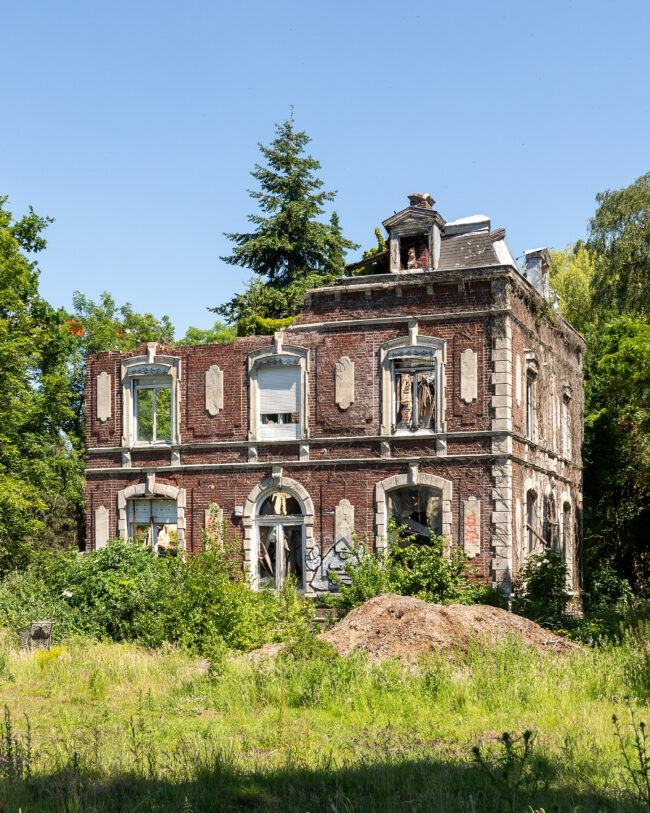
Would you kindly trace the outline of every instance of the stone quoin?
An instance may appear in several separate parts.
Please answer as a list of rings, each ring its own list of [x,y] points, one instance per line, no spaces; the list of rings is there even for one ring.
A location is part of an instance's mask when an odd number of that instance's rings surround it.
[[[544,248],[526,252],[527,269],[521,272],[506,245],[504,229],[492,230],[489,217],[478,215],[447,223],[428,194],[413,194],[409,206],[385,220],[388,249],[347,267],[348,276],[308,293],[302,313],[292,325],[274,336],[250,336],[229,343],[165,348],[150,342],[129,353],[103,352],[88,358],[86,385],[88,465],[86,472],[87,550],[99,548],[116,535],[141,539],[160,553],[199,550],[210,517],[223,517],[226,533],[240,541],[242,560],[256,587],[277,586],[291,573],[307,595],[332,590],[331,571],[340,572],[353,544],[352,532],[382,549],[391,517],[407,527],[418,544],[426,544],[431,531],[467,552],[477,578],[510,593],[514,575],[530,552],[550,546],[562,554],[568,567],[567,592],[579,592],[582,506],[583,339],[562,317],[549,282],[550,255]]]

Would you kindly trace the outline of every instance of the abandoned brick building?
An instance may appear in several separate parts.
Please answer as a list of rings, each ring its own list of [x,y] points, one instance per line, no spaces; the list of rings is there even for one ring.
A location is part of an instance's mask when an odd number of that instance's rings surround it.
[[[99,548],[114,536],[142,538],[160,552],[174,543],[180,550],[197,550],[203,542],[202,531],[218,509],[231,535],[241,540],[244,563],[256,586],[279,585],[291,572],[307,595],[332,589],[331,572],[340,570],[354,530],[378,548],[386,545],[386,528],[392,516],[410,529],[419,543],[426,543],[430,529],[466,551],[481,578],[510,592],[514,575],[528,552],[546,544],[562,552],[569,570],[568,590],[579,590],[583,390],[581,368],[584,340],[561,316],[549,284],[550,257],[546,248],[526,252],[526,273],[522,275],[507,246],[503,229],[491,230],[489,217],[475,216],[445,223],[428,194],[409,195],[410,206],[384,220],[388,249],[348,268],[349,276],[309,293],[302,313],[292,326],[274,336],[248,336],[229,343],[170,348],[149,344],[129,353],[104,352],[89,358],[87,376],[88,467],[86,471],[89,550]]]

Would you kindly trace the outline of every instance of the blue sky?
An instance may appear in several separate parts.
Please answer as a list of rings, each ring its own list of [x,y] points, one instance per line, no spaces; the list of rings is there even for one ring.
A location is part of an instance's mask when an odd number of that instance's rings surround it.
[[[650,169],[650,4],[647,0],[611,2],[415,2],[251,2],[229,3],[153,0],[14,3],[3,7],[3,69],[0,188],[16,215],[32,204],[37,212],[55,217],[41,262],[41,292],[54,304],[69,307],[74,289],[96,298],[104,289],[141,311],[169,314],[180,336],[190,324],[207,328],[214,318],[205,308],[226,301],[250,275],[218,260],[231,246],[221,233],[246,229],[246,216],[256,208],[245,191],[254,183],[248,174],[259,157],[257,142],[270,142],[274,123],[286,119],[293,104],[296,126],[311,135],[310,151],[321,163],[326,188],[339,190],[335,205],[346,236],[367,247],[374,243],[373,227],[406,204],[410,191],[430,192],[447,221],[479,212],[491,216],[493,227],[505,226],[513,255],[541,245],[560,247],[585,235],[598,191],[625,186]]]

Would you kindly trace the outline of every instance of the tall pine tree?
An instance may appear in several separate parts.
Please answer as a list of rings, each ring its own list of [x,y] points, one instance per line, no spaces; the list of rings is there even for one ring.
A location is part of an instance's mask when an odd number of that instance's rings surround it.
[[[358,247],[343,237],[336,212],[328,224],[317,219],[323,214],[325,204],[333,200],[336,193],[322,190],[323,182],[315,174],[321,164],[311,156],[303,154],[310,139],[305,132],[295,132],[293,115],[286,122],[275,125],[276,136],[269,146],[258,144],[267,164],[256,164],[251,174],[259,183],[260,191],[249,190],[250,196],[258,202],[260,213],[247,216],[255,230],[244,233],[226,233],[235,246],[232,255],[220,258],[229,264],[251,269],[257,276],[250,280],[246,290],[215,310],[229,322],[237,322],[241,333],[273,331],[271,321],[296,316],[303,304],[306,290],[327,284],[343,274],[345,251]]]

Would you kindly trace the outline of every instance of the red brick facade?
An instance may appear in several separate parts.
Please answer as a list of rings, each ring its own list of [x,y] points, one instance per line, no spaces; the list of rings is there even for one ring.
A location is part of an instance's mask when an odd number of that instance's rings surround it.
[[[357,534],[379,544],[386,517],[385,496],[392,488],[435,483],[441,489],[443,529],[454,545],[467,546],[463,513],[477,505],[481,550],[473,560],[481,577],[509,591],[512,577],[533,542],[545,539],[564,549],[574,589],[579,589],[579,558],[581,533],[582,357],[584,342],[518,270],[488,230],[447,224],[428,243],[441,257],[431,265],[427,245],[415,255],[430,265],[363,277],[344,277],[328,288],[312,292],[300,317],[282,336],[241,338],[232,343],[170,348],[144,346],[128,354],[104,352],[88,359],[87,375],[88,468],[86,474],[89,549],[129,530],[125,523],[125,502],[147,496],[178,500],[178,529],[187,550],[199,549],[208,506],[218,503],[231,534],[243,540],[245,559],[253,570],[259,555],[255,514],[260,484],[292,493],[302,500],[308,527],[304,544],[313,566],[337,540],[337,508],[349,501]],[[294,349],[301,357],[301,436],[297,439],[259,440],[250,353],[267,349],[262,365]],[[391,353],[399,355],[400,347],[438,353],[436,390],[441,399],[432,429],[399,433],[388,418],[395,396],[390,374]],[[175,434],[171,442],[137,444],[123,416],[133,409],[128,378],[159,374],[174,359]],[[337,405],[337,363],[344,359],[354,364],[347,384],[351,404]],[[206,408],[207,371],[216,367],[222,376],[215,409]],[[98,377],[104,372],[111,378],[98,398]],[[534,427],[526,427],[527,397],[537,399],[529,411]],[[435,212],[419,207],[416,214],[440,218]],[[407,227],[414,206],[401,213]],[[527,504],[533,526],[527,527]]]

